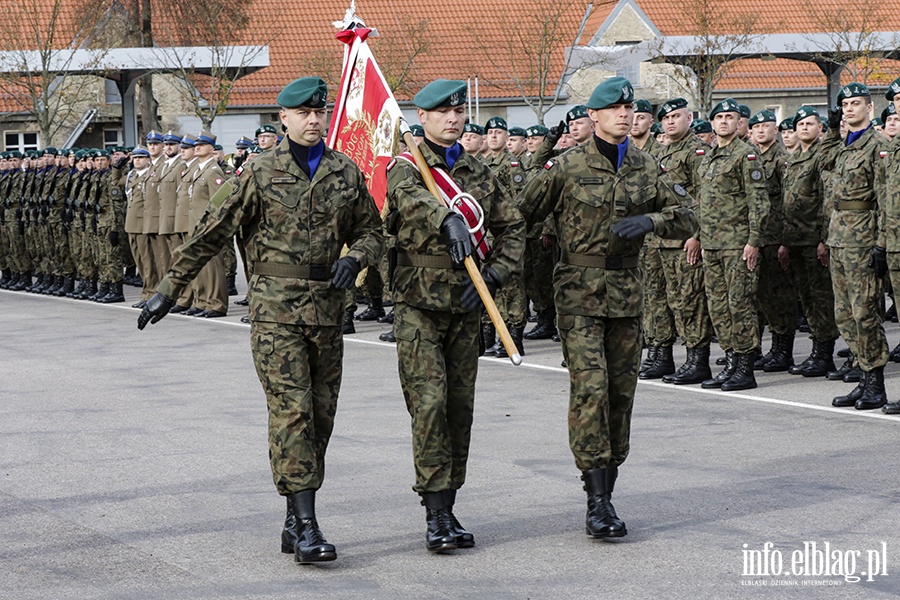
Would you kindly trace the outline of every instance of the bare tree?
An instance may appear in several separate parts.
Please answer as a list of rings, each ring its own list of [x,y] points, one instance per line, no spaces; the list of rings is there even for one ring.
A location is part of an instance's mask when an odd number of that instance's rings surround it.
[[[426,82],[411,79],[416,59],[429,53],[432,45],[429,35],[428,20],[415,20],[408,15],[403,14],[395,16],[394,21],[378,29],[380,35],[372,40],[373,51],[378,57],[379,65],[392,92],[410,96]]]

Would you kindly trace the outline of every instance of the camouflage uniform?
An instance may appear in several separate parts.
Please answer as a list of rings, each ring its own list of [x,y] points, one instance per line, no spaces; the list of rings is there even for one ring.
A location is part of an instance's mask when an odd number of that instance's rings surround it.
[[[332,431],[341,379],[343,346],[340,328],[345,293],[331,284],[331,266],[339,257],[344,243],[350,246],[349,256],[357,259],[362,267],[377,263],[382,249],[380,221],[360,170],[347,156],[326,148],[311,182],[294,159],[286,136],[279,146],[245,165],[234,184],[224,185],[211,199],[209,209],[178,253],[174,264],[158,287],[159,293],[174,299],[241,228],[251,275],[248,293],[251,324],[251,349],[256,369],[267,398],[269,414],[269,450],[274,482],[281,496],[320,487],[323,481],[325,452]]]
[[[124,261],[121,253],[116,246],[125,240],[119,233],[119,220],[120,208],[124,195],[124,191],[121,185],[120,170],[112,168],[101,173],[98,180],[99,191],[96,197],[98,211],[97,241],[98,259],[98,273],[99,281],[108,285],[121,282],[123,277]],[[115,231],[117,236],[115,247],[112,242],[111,235]]]
[[[871,127],[850,145],[842,147],[835,153],[833,167],[833,188],[834,206],[829,225],[828,245],[831,251],[830,264],[835,300],[835,317],[839,331],[855,356],[861,369],[868,372],[885,365],[888,359],[888,348],[883,325],[884,299],[883,282],[868,265],[871,250],[877,245],[881,245],[879,217],[879,204],[886,198],[884,160],[880,154],[888,150],[888,141]],[[840,134],[830,129],[825,139],[833,140]]]
[[[452,268],[446,244],[441,241],[440,226],[451,211],[429,193],[418,172],[407,162],[398,159],[388,171],[388,202],[390,209],[386,219],[387,232],[396,236],[397,263],[392,282],[399,375],[406,403],[412,422],[413,451],[416,476],[414,491],[424,493],[459,489],[465,481],[474,403],[474,390],[479,352],[480,311],[464,312],[459,300],[470,281],[466,270]],[[425,141],[419,147],[428,165],[443,167],[464,192],[471,194],[484,210],[484,228],[494,235],[490,256],[485,264],[494,268],[503,282],[515,277],[524,247],[524,222],[508,193],[488,168],[464,152],[450,169]]]
[[[757,271],[750,271],[741,256],[745,245],[759,247],[769,211],[769,202],[764,175],[753,149],[741,140],[735,139],[725,147],[716,147],[707,151],[699,167],[699,207],[700,239],[704,249],[705,285],[711,318],[722,349],[743,355],[756,353],[759,343],[759,325],[756,306]]]
[[[681,187],[675,187],[653,158],[629,145],[617,172],[592,140],[546,163],[544,171],[530,182],[523,193],[522,209],[530,225],[555,213],[562,253],[554,274],[557,321],[570,376],[569,441],[577,466],[581,471],[619,465],[626,459],[629,448],[631,414],[640,355],[641,276],[637,261],[643,238],[627,240],[611,234],[610,226],[628,216],[645,214],[651,218],[655,234],[667,237],[687,237],[697,225],[693,213],[683,206],[687,194]]]

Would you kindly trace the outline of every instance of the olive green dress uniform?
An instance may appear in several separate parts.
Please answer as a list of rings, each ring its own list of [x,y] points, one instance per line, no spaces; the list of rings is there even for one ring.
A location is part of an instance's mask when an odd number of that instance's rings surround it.
[[[286,136],[278,147],[245,164],[236,182],[218,190],[191,237],[177,252],[175,263],[158,287],[161,294],[174,299],[241,228],[251,274],[248,293],[251,324],[251,348],[256,369],[267,398],[269,414],[269,452],[275,485],[282,495],[321,487],[324,477],[324,458],[334,421],[342,372],[343,345],[340,327],[345,293],[332,285],[330,270],[345,243],[362,267],[377,263],[382,249],[381,223],[361,171],[347,156],[326,148],[311,182],[290,152],[289,140]]]
[[[177,178],[176,193],[176,205],[174,223],[175,233],[179,241],[176,248],[181,246],[187,238],[187,234],[191,231],[190,218],[190,187],[199,162],[195,156],[189,161],[180,163],[181,169]],[[184,288],[176,302],[178,306],[189,307],[193,306],[196,300],[196,296],[194,292],[195,287],[193,284]]]
[[[159,193],[159,180],[162,174],[166,156],[162,154],[155,159],[151,161],[144,188],[144,215],[142,225],[142,232],[148,242],[152,265],[152,269],[146,276],[142,274],[145,292],[152,294],[164,273],[167,265],[171,263],[170,251],[164,239],[159,236],[161,213],[161,199]]]
[[[228,305],[228,293],[223,256],[221,253],[208,261],[194,280],[195,306],[205,311],[215,311],[219,313],[227,313]],[[224,182],[225,175],[217,163],[214,156],[210,156],[206,162],[199,163],[193,174],[189,188],[190,202],[189,219],[193,231],[207,210],[210,199]]]
[[[459,300],[470,279],[465,270],[452,268],[446,244],[441,241],[440,226],[451,211],[431,195],[417,171],[406,162],[398,160],[388,172],[388,199],[390,210],[386,220],[388,232],[396,235],[398,262],[392,282],[399,374],[407,408],[411,416],[416,492],[427,493],[459,489],[465,481],[474,406],[475,384],[479,352],[480,315],[478,311],[465,312]],[[462,190],[472,195],[484,210],[484,227],[494,236],[490,256],[485,264],[493,268],[504,283],[514,276],[520,264],[525,238],[524,222],[508,192],[486,166],[464,151],[451,168],[424,142],[419,147],[428,165],[444,168]]]
[[[179,154],[170,158],[166,158],[160,168],[160,173],[158,179],[158,194],[160,203],[158,236],[166,244],[168,261],[160,266],[163,273],[171,267],[172,256],[181,243],[181,238],[176,234],[175,223],[178,181],[184,162]]]
[[[133,170],[129,173],[126,185],[127,210],[126,214],[125,229],[129,236],[130,247],[139,273],[144,281],[158,279],[153,273],[154,266],[152,250],[148,237],[144,233],[144,190],[152,166],[141,171]],[[152,288],[147,288],[146,283],[142,290],[140,299],[144,301],[148,300],[152,294]]]
[[[705,284],[710,316],[722,349],[741,355],[755,354],[759,346],[759,325],[756,300],[758,270],[750,271],[742,257],[745,244],[759,248],[769,212],[769,203],[764,173],[757,159],[756,150],[739,139],[735,139],[726,146],[710,148],[699,165],[699,204],[700,240],[704,248]]]

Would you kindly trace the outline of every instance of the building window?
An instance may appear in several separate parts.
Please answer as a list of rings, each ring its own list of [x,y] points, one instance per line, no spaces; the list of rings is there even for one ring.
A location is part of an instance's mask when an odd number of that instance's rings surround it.
[[[120,104],[123,102],[116,82],[109,79],[104,79],[105,87],[105,104]]]
[[[639,62],[617,70],[615,75],[618,77],[624,77],[630,81],[634,87],[641,87],[641,68]]]
[[[103,133],[104,135],[104,147],[108,148],[112,146],[119,146],[123,145],[123,133],[121,129],[104,129]]]
[[[34,150],[39,149],[39,133],[35,132],[4,132],[4,146],[6,151],[17,150],[21,152],[28,150]]]

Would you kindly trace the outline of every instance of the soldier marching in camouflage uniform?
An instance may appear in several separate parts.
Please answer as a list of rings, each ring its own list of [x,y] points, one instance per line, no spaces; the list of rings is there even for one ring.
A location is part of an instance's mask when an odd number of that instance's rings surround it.
[[[721,388],[724,392],[756,388],[753,366],[759,347],[759,326],[756,301],[759,249],[769,210],[769,203],[764,172],[760,167],[756,151],[737,137],[740,114],[738,104],[729,98],[717,104],[709,114],[717,137],[717,146],[706,153],[699,167],[699,239],[702,243],[705,268],[705,284],[710,315],[720,345],[726,352],[726,367],[717,376],[702,383],[703,388]]]
[[[552,212],[556,214],[562,253],[554,274],[557,320],[570,377],[569,440],[577,467],[582,471],[588,498],[586,532],[593,537],[620,537],[627,534],[626,526],[617,516],[610,500],[619,467],[628,456],[631,416],[640,358],[640,319],[642,299],[638,256],[644,235],[652,231],[661,236],[684,238],[696,228],[696,218],[685,205],[689,196],[682,187],[674,185],[655,160],[635,148],[627,138],[633,119],[633,88],[628,80],[616,77],[608,80],[596,88],[586,106],[597,129],[593,140],[547,162],[542,173],[530,182],[523,193],[522,209],[529,223],[539,222]]]
[[[462,216],[450,210],[429,192],[415,166],[398,157],[388,169],[388,200],[387,232],[396,236],[396,266],[392,279],[398,362],[401,385],[411,418],[415,472],[414,490],[421,495],[427,517],[426,547],[436,552],[475,545],[473,535],[463,529],[452,513],[457,490],[465,483],[474,406],[474,389],[478,365],[481,302],[465,270],[459,267],[472,250],[468,227]],[[462,131],[465,118],[466,82],[438,80],[426,86],[413,98],[426,136],[419,147],[429,167],[444,169],[463,191],[472,195],[484,211],[484,228],[494,235],[489,257],[481,267],[485,282],[493,292],[517,274],[524,246],[524,223],[508,192],[487,167],[465,152],[457,141]]]
[[[896,294],[900,293],[900,135],[896,135],[893,139],[885,154],[885,188],[887,193],[882,204],[882,226],[879,238],[879,242],[884,244],[890,277]],[[891,84],[885,94],[886,99],[893,103],[895,115],[900,113],[900,78],[896,78]],[[900,414],[900,399],[886,404],[882,407],[882,412],[889,414]]]
[[[288,84],[278,96],[282,120],[287,126],[287,135],[276,148],[245,164],[234,182],[224,186],[210,199],[209,208],[140,316],[138,327],[160,320],[174,304],[174,299],[241,228],[251,275],[249,286],[252,355],[268,401],[270,459],[277,492],[288,498],[287,516],[282,537],[282,552],[293,552],[300,563],[335,560],[337,551],[321,534],[315,515],[315,495],[323,482],[325,453],[333,427],[342,372],[343,343],[340,328],[345,293],[362,267],[377,264],[382,248],[380,220],[360,169],[346,156],[325,147],[322,138],[327,120],[325,82],[317,77],[305,77]],[[341,259],[341,248],[348,244],[350,252]]]

